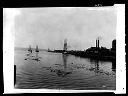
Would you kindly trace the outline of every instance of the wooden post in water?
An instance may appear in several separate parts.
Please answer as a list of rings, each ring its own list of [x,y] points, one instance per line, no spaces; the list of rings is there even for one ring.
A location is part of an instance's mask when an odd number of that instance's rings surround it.
[[[14,87],[16,83],[16,65],[14,65]]]

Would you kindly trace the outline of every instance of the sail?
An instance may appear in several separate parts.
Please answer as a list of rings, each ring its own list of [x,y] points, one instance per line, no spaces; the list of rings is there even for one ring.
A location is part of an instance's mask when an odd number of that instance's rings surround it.
[[[67,51],[67,39],[65,39],[64,42],[64,46],[63,50],[66,51]]]
[[[28,51],[32,53],[31,45],[30,47],[29,45]]]
[[[36,50],[34,51],[39,52],[38,46],[36,46]]]

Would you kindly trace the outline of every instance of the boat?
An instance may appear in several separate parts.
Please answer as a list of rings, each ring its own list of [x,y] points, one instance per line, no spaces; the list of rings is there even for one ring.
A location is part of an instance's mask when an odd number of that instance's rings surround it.
[[[32,52],[31,46],[29,46],[28,50],[31,54]]]
[[[36,46],[36,50],[34,51],[39,52],[38,46]]]

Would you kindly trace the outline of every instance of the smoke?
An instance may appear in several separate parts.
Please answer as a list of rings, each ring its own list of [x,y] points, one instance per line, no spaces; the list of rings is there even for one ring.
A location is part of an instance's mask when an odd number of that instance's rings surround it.
[[[99,37],[98,35],[97,40],[102,40],[103,39],[100,35]]]

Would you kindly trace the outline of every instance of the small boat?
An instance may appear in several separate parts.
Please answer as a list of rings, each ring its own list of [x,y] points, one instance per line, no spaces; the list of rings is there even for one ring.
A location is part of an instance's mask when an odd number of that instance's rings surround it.
[[[32,50],[30,45],[28,50],[31,54],[32,52]]]

